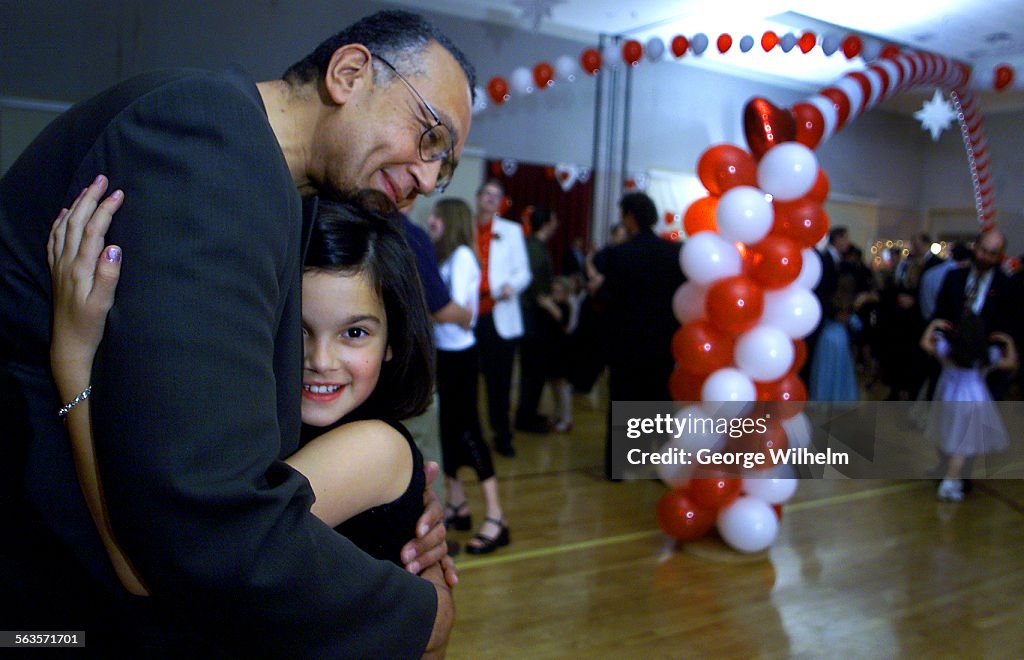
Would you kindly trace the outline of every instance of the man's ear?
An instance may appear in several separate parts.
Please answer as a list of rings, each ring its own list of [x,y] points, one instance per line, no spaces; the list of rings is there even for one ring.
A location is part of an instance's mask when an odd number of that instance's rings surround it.
[[[368,49],[360,44],[346,44],[336,50],[329,61],[324,81],[327,96],[336,104],[341,105],[345,103],[353,92],[361,85],[371,84],[373,79],[372,64],[372,57]]]
[[[392,348],[391,348],[390,344],[388,344],[384,358],[385,363],[386,362],[391,360],[393,356]]]

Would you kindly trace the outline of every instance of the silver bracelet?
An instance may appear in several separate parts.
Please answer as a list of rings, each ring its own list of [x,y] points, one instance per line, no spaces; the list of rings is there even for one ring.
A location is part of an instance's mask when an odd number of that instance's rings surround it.
[[[90,396],[92,387],[91,384],[69,402],[58,410],[58,417],[63,420],[72,409]]]

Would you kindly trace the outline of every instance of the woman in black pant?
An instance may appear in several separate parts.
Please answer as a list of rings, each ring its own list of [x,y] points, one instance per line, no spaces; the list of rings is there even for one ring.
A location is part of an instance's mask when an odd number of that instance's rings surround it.
[[[487,509],[485,520],[479,531],[466,545],[467,552],[474,554],[488,553],[509,543],[509,530],[502,512],[490,449],[484,441],[477,408],[478,390],[478,355],[473,331],[451,323],[436,323],[434,327],[435,340],[438,351],[437,372],[441,442],[448,497],[446,521],[460,531],[471,528],[471,518],[463,485],[457,475],[458,466],[470,466],[475,470],[481,485]],[[441,273],[453,301],[473,311],[475,324],[481,270],[472,246],[476,244],[471,210],[464,201],[456,199],[443,199],[435,206],[429,221],[430,234],[434,241]]]

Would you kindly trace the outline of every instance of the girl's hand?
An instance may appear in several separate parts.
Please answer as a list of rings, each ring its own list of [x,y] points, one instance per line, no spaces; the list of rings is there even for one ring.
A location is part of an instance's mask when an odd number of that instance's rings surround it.
[[[69,210],[62,210],[52,226],[47,247],[53,287],[53,333],[51,339],[51,365],[58,388],[64,400],[69,400],[88,385],[94,356],[104,331],[107,314],[112,305],[121,267],[121,249],[116,246],[104,246],[104,238],[113,215],[123,202],[124,193],[118,189],[100,203],[108,184],[106,177],[100,175],[78,197]]]
[[[1015,370],[1018,366],[1018,357],[1015,342],[1008,334],[1000,332],[993,332],[989,337],[991,341],[1000,345],[1002,350],[1000,360],[993,365],[994,368],[1010,371]]]

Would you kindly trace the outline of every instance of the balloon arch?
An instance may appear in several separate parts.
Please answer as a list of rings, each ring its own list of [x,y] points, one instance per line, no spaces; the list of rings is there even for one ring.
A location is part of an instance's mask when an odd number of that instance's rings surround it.
[[[680,254],[680,265],[689,280],[679,288],[671,305],[681,325],[671,343],[676,366],[669,383],[674,401],[691,402],[676,413],[677,418],[711,413],[716,402],[766,402],[776,414],[763,433],[750,434],[738,440],[692,436],[669,441],[666,448],[693,451],[701,448],[762,453],[810,444],[810,423],[802,409],[808,393],[798,374],[808,356],[804,339],[820,324],[822,309],[813,292],[823,269],[814,246],[828,233],[828,217],[823,207],[830,188],[812,150],[863,113],[896,94],[921,85],[937,85],[950,89],[965,147],[979,225],[984,232],[994,226],[995,206],[981,112],[969,87],[970,73],[966,66],[943,56],[881,47],[879,59],[785,110],[760,97],[748,102],[742,119],[749,149],[727,144],[711,145],[698,159],[697,173],[708,194],[689,205],[682,220],[688,237]],[[700,538],[716,526],[724,541],[737,550],[752,553],[767,549],[776,537],[784,503],[795,493],[797,480],[764,472],[740,479],[726,473],[693,471],[688,465],[660,469],[661,478],[670,488],[657,505],[657,519],[664,533],[683,541]],[[511,92],[528,93],[551,86],[555,79],[573,80],[576,62],[564,55],[554,62],[514,70],[510,83],[499,77],[491,78],[486,91],[495,104],[507,102]],[[581,67],[592,76],[612,58],[637,66],[646,50],[638,41],[628,41],[603,53],[588,47],[580,56]],[[777,47],[809,52],[819,40],[811,33],[779,36],[767,31],[760,41],[765,52]],[[827,56],[841,49],[848,59],[867,52],[860,38],[852,35],[842,40],[829,36],[820,41]],[[708,46],[707,36],[699,34],[690,39],[677,35],[670,48],[677,59],[689,50],[699,56]],[[1013,84],[1014,70],[1003,64],[994,71],[994,87],[1000,91]],[[660,59],[665,45],[656,37],[645,47],[650,60]],[[732,37],[724,33],[715,41],[720,53],[732,48]],[[745,35],[738,46],[745,53],[753,47],[753,38]],[[776,468],[768,459],[763,467]]]

